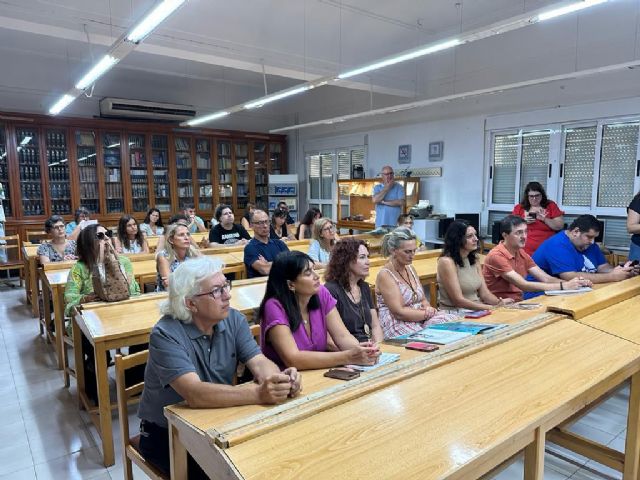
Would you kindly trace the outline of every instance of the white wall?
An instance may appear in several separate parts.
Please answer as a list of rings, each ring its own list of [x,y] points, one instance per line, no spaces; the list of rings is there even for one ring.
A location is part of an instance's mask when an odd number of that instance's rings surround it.
[[[367,174],[368,178],[376,176],[384,165],[389,164],[394,167],[397,174],[406,167],[397,163],[398,145],[412,144],[412,161],[409,168],[442,166],[442,177],[427,178],[421,181],[421,198],[429,200],[435,207],[435,212],[446,214],[480,212],[484,209],[488,167],[485,161],[485,131],[496,129],[588,120],[598,118],[631,116],[640,115],[640,97],[622,99],[494,115],[479,115],[419,122],[409,117],[406,124],[383,127],[359,128],[348,135],[330,134],[313,135],[312,131],[297,132],[290,136],[289,153],[290,165],[298,171],[302,182],[306,181],[304,159],[304,152],[320,145],[326,148],[346,145],[345,141],[361,138],[368,141],[368,155]],[[444,141],[444,157],[442,162],[428,162],[428,144],[435,141]],[[306,197],[301,197],[303,208]],[[394,122],[402,121],[395,117]]]

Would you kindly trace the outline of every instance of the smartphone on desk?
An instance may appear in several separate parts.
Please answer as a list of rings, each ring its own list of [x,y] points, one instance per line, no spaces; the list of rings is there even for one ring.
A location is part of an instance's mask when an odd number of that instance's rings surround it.
[[[333,368],[324,373],[324,377],[331,378],[342,380],[351,380],[356,378],[360,376],[360,372],[349,368]]]
[[[430,343],[420,342],[410,342],[404,345],[406,349],[419,351],[426,352],[431,352],[439,349],[439,345],[434,344]]]
[[[471,312],[465,314],[465,318],[477,319],[488,315],[491,314],[491,310],[481,310],[477,311]]]

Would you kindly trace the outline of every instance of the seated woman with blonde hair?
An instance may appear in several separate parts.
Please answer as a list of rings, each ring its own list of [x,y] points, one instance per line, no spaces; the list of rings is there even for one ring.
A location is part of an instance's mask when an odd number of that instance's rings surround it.
[[[379,272],[376,279],[376,293],[380,322],[386,339],[419,331],[431,324],[442,323],[452,320],[456,317],[437,310],[430,306],[425,294],[417,273],[411,264],[416,251],[416,236],[409,228],[400,227],[390,232],[384,236],[382,246],[383,256],[388,258],[387,262]]]
[[[312,261],[307,254],[297,251],[281,252],[272,264],[267,283],[265,295],[260,306],[258,316],[261,328],[261,347],[265,356],[281,367],[295,367],[299,370],[328,368],[348,364],[373,365],[380,354],[377,346],[371,342],[360,343],[346,328],[336,308],[336,301],[325,287],[320,284],[320,278],[314,270]]]
[[[200,256],[201,254],[197,246],[192,243],[188,227],[183,223],[176,222],[170,225],[167,229],[165,235],[164,249],[158,252],[156,256],[157,270],[158,273],[156,291],[165,291],[169,283],[169,276],[181,263],[191,258]]]
[[[314,268],[318,269],[325,268],[329,263],[331,252],[337,240],[336,228],[331,219],[325,217],[317,219],[313,226],[313,239],[310,244],[308,252],[309,257],[314,261]]]

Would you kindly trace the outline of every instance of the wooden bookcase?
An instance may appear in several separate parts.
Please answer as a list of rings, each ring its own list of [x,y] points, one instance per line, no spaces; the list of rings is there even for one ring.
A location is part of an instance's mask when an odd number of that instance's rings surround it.
[[[155,207],[162,211],[164,220],[187,204],[194,204],[198,215],[207,220],[211,219],[218,203],[229,203],[239,219],[249,200],[266,207],[268,173],[286,173],[286,136],[259,133],[202,129],[185,129],[172,125],[121,121],[105,119],[73,119],[0,112],[0,180],[5,190],[4,206],[7,232],[17,232],[24,236],[27,230],[41,230],[47,217],[54,214],[62,215],[67,222],[73,220],[73,213],[80,205],[88,208],[96,219],[108,226],[115,225],[123,213],[129,213],[141,221],[150,207]]]

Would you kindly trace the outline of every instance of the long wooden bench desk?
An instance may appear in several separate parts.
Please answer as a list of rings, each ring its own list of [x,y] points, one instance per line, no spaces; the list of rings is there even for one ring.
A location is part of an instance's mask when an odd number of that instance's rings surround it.
[[[592,292],[561,296],[538,296],[523,303],[539,303],[547,307],[548,310],[568,315],[577,320],[637,295],[640,293],[640,276],[622,281],[603,284],[595,284]]]
[[[378,478],[472,479],[485,474],[521,450],[525,450],[525,479],[543,479],[545,433],[629,378],[632,378],[627,441],[624,458],[624,479],[637,479],[640,448],[638,437],[640,398],[640,346],[570,320],[556,317],[517,336],[487,344],[483,348],[442,355],[436,361],[424,354],[361,376],[358,382],[343,382],[324,378],[321,371],[304,372],[304,395],[279,407],[253,406],[198,410],[179,405],[164,409],[169,421],[173,479],[186,479],[186,450],[190,453],[212,478],[292,478],[361,478],[366,475]]]

